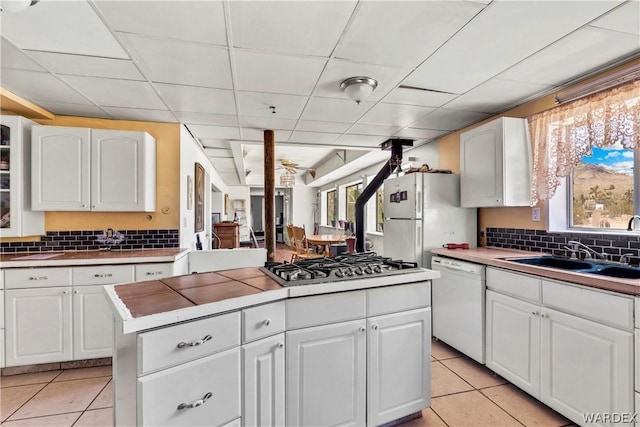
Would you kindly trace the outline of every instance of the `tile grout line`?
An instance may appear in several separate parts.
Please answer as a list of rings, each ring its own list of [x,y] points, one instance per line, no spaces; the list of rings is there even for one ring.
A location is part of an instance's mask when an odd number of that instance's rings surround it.
[[[53,382],[56,378],[64,372],[65,371],[61,369],[59,373],[57,375],[53,376],[49,382],[44,383],[24,384],[25,385],[33,385],[44,384],[41,388],[28,399],[21,405],[17,408],[2,422],[7,421],[8,421],[10,417],[11,417],[18,411],[34,398],[37,395],[47,386]],[[24,419],[28,419],[30,418],[26,418]]]

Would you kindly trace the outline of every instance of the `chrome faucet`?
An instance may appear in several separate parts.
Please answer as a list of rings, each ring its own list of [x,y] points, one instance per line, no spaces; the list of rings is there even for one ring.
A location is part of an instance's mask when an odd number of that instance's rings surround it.
[[[640,215],[633,215],[630,219],[628,223],[628,226],[627,231],[631,231],[633,230],[632,225],[633,227],[633,221],[636,219],[640,219]]]
[[[619,260],[620,263],[623,264],[629,264],[629,256],[633,257],[637,254],[631,253],[624,253],[626,254],[622,254]]]
[[[578,241],[569,241],[567,242],[571,247],[567,249],[571,249],[572,257],[573,258],[574,253],[585,252],[586,256],[585,257],[586,259],[595,258],[606,260],[608,259],[608,254],[604,253],[599,253],[593,249],[585,245]]]

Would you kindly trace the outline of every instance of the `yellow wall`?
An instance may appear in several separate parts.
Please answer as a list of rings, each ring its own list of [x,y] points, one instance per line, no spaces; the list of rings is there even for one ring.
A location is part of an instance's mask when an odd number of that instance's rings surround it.
[[[100,230],[111,228],[118,230],[155,229],[179,229],[180,223],[180,205],[179,201],[180,193],[180,124],[171,123],[143,122],[62,116],[58,116],[51,120],[41,119],[35,119],[39,124],[61,126],[125,130],[146,131],[156,139],[157,162],[156,167],[156,212],[45,212],[45,231]],[[18,241],[30,241],[39,240],[39,236],[26,238],[0,239],[1,242]]]

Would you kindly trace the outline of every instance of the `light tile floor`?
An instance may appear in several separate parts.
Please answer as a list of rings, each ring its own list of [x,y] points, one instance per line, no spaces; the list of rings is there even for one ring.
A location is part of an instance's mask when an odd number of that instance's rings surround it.
[[[570,421],[510,384],[484,367],[441,342],[432,341],[432,396],[431,407],[423,412],[423,417],[403,424],[403,427],[456,426],[492,427],[497,426],[535,426],[556,427],[573,425]],[[112,401],[113,387],[111,366],[62,370],[0,377],[0,421],[2,426],[55,427],[113,426]]]

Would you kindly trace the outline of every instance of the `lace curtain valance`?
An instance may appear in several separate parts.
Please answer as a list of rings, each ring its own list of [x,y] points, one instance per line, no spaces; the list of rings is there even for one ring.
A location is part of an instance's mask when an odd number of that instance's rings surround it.
[[[531,199],[532,206],[542,199],[549,199],[554,195],[561,179],[568,176],[574,166],[578,165],[584,155],[591,154],[592,147],[603,147],[616,145],[622,148],[632,149],[640,147],[640,79],[630,83],[595,94],[537,114],[528,119],[533,146],[533,169]]]

